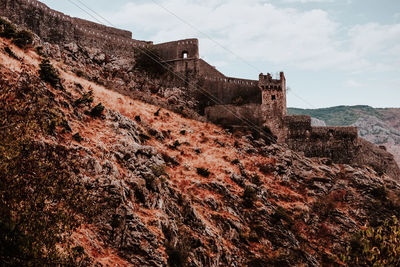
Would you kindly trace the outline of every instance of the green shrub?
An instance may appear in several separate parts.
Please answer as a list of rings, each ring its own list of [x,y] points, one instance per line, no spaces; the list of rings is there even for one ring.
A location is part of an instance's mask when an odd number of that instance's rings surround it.
[[[252,207],[257,200],[257,191],[254,187],[247,185],[249,186],[246,186],[242,196],[244,201],[245,206],[250,207]]]
[[[74,72],[78,77],[87,77],[85,72],[81,69],[75,69]]]
[[[178,140],[176,140],[173,145],[174,148],[176,148],[182,145],[180,143]]]
[[[167,176],[166,167],[164,164],[158,165],[154,164],[156,165],[152,165],[151,168],[152,171],[155,176],[158,177],[165,175]]]
[[[255,173],[250,177],[250,181],[254,184],[260,186],[262,183],[261,179],[257,173]]]
[[[148,131],[148,133],[152,136],[159,136],[159,132],[157,130],[150,128]]]
[[[74,102],[74,106],[86,105],[90,105],[93,101],[93,91],[89,91],[89,92],[83,94],[82,97],[81,97]]]
[[[269,163],[270,164],[267,164],[259,166],[259,170],[264,174],[268,175],[273,173],[275,170],[275,166],[273,164]]]
[[[151,139],[151,137],[143,133],[140,133],[139,136],[140,138],[143,142]]]
[[[208,178],[210,175],[211,174],[209,170],[205,168],[199,167],[200,168],[196,168],[197,172],[197,174],[198,174],[206,178]]]
[[[240,163],[239,159],[235,158],[237,159],[232,160],[231,163],[235,165],[241,164]]]
[[[4,37],[8,39],[10,39],[14,37],[17,31],[14,25],[13,25],[9,22],[1,18],[0,19],[0,37]]]
[[[40,70],[39,71],[40,77],[43,81],[48,83],[55,88],[62,88],[61,83],[61,81],[59,77],[58,71],[53,67],[48,59],[44,59],[39,66],[40,66]]]
[[[18,31],[14,36],[12,42],[14,44],[20,48],[25,48],[29,46],[33,43],[33,37],[31,32],[24,30],[20,31]]]
[[[174,158],[165,153],[162,153],[162,157],[165,162],[171,166],[178,166],[180,165],[178,161]]]
[[[18,56],[17,56],[8,46],[4,48],[4,51],[11,57],[15,59],[20,60]]]
[[[12,43],[13,43],[20,48],[25,48],[30,45],[31,45],[33,41],[33,37],[31,32],[24,30],[18,31],[15,26],[11,23],[5,20],[0,18],[0,37],[3,37],[8,39],[12,39]]]
[[[90,112],[90,116],[95,117],[101,117],[103,112],[105,108],[102,104],[103,103],[100,103],[98,104],[93,108],[92,109]]]
[[[400,266],[400,225],[398,220],[394,215],[392,218],[384,221],[383,224],[377,227],[370,227],[355,234],[349,244],[344,255],[341,256],[342,261],[350,266]]]
[[[77,133],[73,135],[72,138],[76,141],[80,143],[83,139],[80,135],[81,134]]]
[[[44,52],[44,48],[41,46],[37,46],[35,49],[36,52],[39,56],[44,57],[45,56]]]
[[[180,241],[178,244],[174,245],[168,242],[166,245],[166,252],[168,256],[168,266],[173,267],[182,267],[187,266],[187,261],[189,254],[190,249],[190,245]]]

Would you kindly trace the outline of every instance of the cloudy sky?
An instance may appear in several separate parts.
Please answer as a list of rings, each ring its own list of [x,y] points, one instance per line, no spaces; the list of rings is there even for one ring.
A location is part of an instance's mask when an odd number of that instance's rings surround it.
[[[112,0],[41,0],[49,6],[70,15],[95,21],[94,17],[103,20],[96,15],[89,16],[86,6],[95,11],[110,22],[118,27],[132,31],[134,39],[151,40],[156,43],[188,38],[198,38],[200,42],[200,56],[229,76],[253,79],[257,79],[260,72],[275,74],[284,70],[290,90],[288,94],[288,105],[294,107],[312,108],[342,105],[370,105],[376,107],[400,107],[400,0]]]

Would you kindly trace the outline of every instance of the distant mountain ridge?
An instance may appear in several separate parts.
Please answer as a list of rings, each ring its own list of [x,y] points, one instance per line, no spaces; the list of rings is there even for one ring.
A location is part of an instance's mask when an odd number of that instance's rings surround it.
[[[400,165],[400,108],[375,108],[364,105],[360,105],[356,106],[339,106],[327,108],[315,109],[310,109],[288,108],[288,114],[308,115],[323,122],[329,126],[354,126],[358,127],[360,136],[367,140],[376,144],[385,146],[395,157],[398,164]]]

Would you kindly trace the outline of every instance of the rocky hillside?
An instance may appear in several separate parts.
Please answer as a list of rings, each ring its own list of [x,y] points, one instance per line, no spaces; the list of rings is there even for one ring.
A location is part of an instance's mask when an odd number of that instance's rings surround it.
[[[369,141],[378,145],[386,147],[389,152],[393,154],[398,164],[400,165],[400,108],[374,108],[367,106],[339,106],[337,107],[318,109],[308,109],[288,108],[288,112],[291,114],[309,115],[319,120],[317,123],[321,125],[325,124],[329,126],[354,126],[358,127],[360,136]]]
[[[0,205],[0,263],[7,266],[44,266],[48,265],[83,266],[330,266],[343,264],[340,256],[346,253],[346,247],[358,252],[360,246],[349,240],[366,225],[376,226],[393,215],[400,216],[400,184],[386,175],[377,173],[371,168],[332,164],[328,159],[307,159],[284,146],[273,144],[252,134],[233,134],[209,123],[191,119],[193,113],[185,110],[170,92],[185,89],[162,86],[154,79],[113,58],[97,64],[97,59],[74,45],[56,49],[44,44],[44,49],[19,48],[8,39],[0,38]],[[126,82],[131,82],[131,90],[123,92]],[[151,104],[131,98],[138,95]],[[162,108],[167,105],[171,109],[176,108],[181,114]],[[98,74],[104,81],[92,78]],[[60,51],[57,57],[52,56],[54,51]],[[77,73],[76,66],[82,71]]]

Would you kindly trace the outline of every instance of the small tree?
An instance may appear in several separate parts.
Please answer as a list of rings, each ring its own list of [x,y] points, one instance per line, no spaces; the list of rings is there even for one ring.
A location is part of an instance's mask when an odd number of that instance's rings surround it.
[[[33,41],[33,37],[31,32],[24,30],[18,31],[15,26],[11,23],[1,18],[0,19],[0,37],[3,37],[8,39],[12,39],[12,42],[20,48],[25,48],[30,45],[31,45]]]
[[[23,30],[16,33],[12,41],[12,43],[13,43],[20,48],[25,48],[29,46],[33,43],[33,40],[32,33],[28,31],[24,30]]]
[[[102,104],[103,103],[100,103],[98,104],[94,107],[92,108],[90,112],[90,116],[95,117],[101,117],[103,112],[105,108]]]
[[[59,75],[56,69],[53,67],[48,59],[44,59],[39,66],[40,66],[40,70],[39,71],[40,77],[43,81],[47,82],[51,85],[56,88],[62,88],[61,83],[61,79],[60,81]]]
[[[8,39],[12,38],[15,36],[16,32],[16,28],[9,22],[1,18],[0,19],[0,37],[4,37]]]

